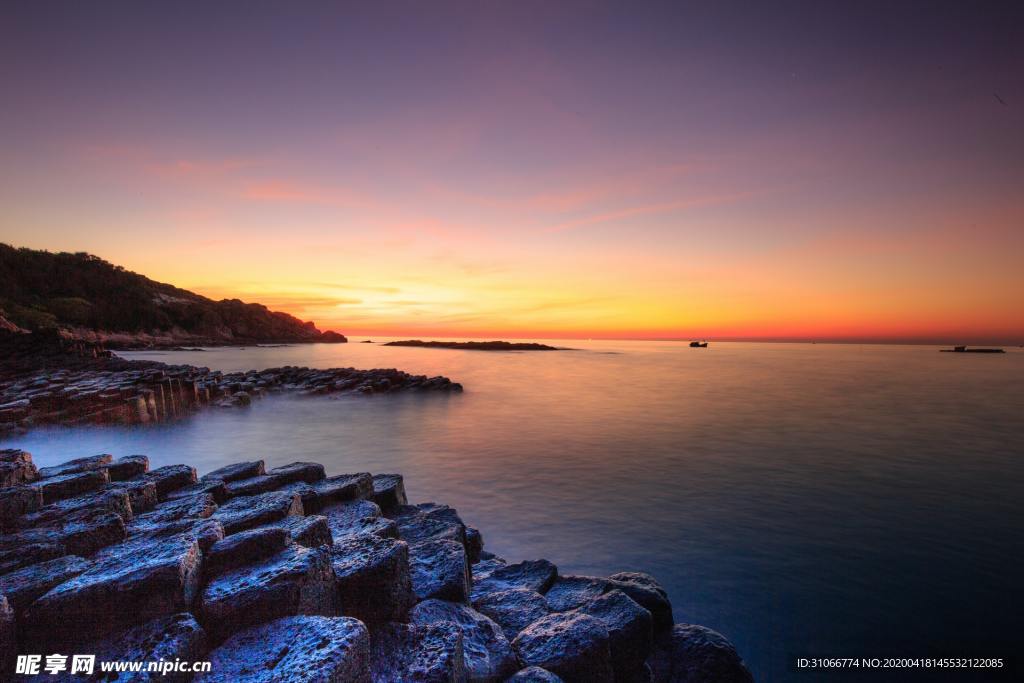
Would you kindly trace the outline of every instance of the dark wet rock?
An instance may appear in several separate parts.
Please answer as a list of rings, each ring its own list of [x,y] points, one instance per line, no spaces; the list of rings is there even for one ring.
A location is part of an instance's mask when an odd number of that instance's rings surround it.
[[[7,672],[11,671],[12,664],[17,651],[17,644],[16,621],[13,609],[4,595],[0,594],[0,670]]]
[[[588,615],[571,613],[553,613],[533,623],[519,634],[512,644],[520,659],[526,666],[539,666],[556,674],[569,683],[610,683],[614,680],[608,630],[600,620]]]
[[[147,456],[135,454],[137,455],[130,455],[119,458],[110,463],[107,467],[109,475],[111,481],[122,481],[134,478],[149,471],[149,460]]]
[[[383,538],[368,534],[337,538],[330,552],[343,614],[355,617],[367,623],[372,624],[388,621],[404,621],[409,608],[415,603],[410,574],[409,549],[406,543],[388,538]]]
[[[283,484],[300,481],[311,484],[324,479],[326,475],[323,465],[318,463],[304,462],[295,462],[287,465],[274,468],[268,471],[267,474],[276,478]]]
[[[206,683],[234,683],[239,680],[254,683],[305,683],[309,682],[356,683],[370,683],[369,672],[370,637],[365,625],[354,619],[343,617],[303,616],[281,618],[269,623],[256,626],[236,634],[210,654],[211,672],[198,677],[195,681]]]
[[[67,554],[66,548],[59,540],[27,542],[17,541],[5,547],[0,537],[0,576],[23,567],[58,558]]]
[[[191,496],[206,494],[210,494],[217,504],[223,504],[227,499],[227,491],[225,483],[221,480],[211,479],[205,479],[194,484],[170,492],[166,497],[167,500],[175,500]]]
[[[495,571],[500,568],[507,566],[507,562],[503,559],[494,555],[493,557],[482,558],[479,562],[471,566],[473,584],[475,585],[487,578]]]
[[[139,476],[144,479],[152,482],[156,485],[158,497],[162,500],[171,492],[197,483],[196,469],[186,465],[180,464],[166,466],[151,470]]]
[[[575,609],[601,596],[611,588],[609,581],[605,578],[586,576],[571,576],[559,576],[545,593],[545,598],[552,611],[566,611]]]
[[[474,607],[500,625],[507,638],[511,641],[525,628],[550,612],[545,596],[526,588],[513,588],[507,590],[486,593],[473,603]]]
[[[260,476],[265,474],[265,467],[263,459],[254,461],[235,463],[215,470],[203,476],[202,480],[214,479],[223,481],[227,483]]]
[[[521,670],[508,679],[507,683],[564,683],[561,678],[547,670],[537,666],[530,666]]]
[[[301,516],[303,513],[301,501],[297,494],[285,492],[271,492],[265,494],[235,498],[219,508],[214,515],[224,526],[225,533],[229,534],[278,521],[288,516],[295,515]]]
[[[39,476],[45,478],[61,475],[79,473],[104,468],[113,461],[113,456],[108,454],[97,455],[74,459],[55,466],[39,468]]]
[[[389,516],[394,519],[398,527],[400,537],[411,544],[429,540],[452,540],[466,547],[466,527],[455,510],[449,506],[430,503],[411,506],[400,506],[394,509]]]
[[[322,502],[318,493],[311,485],[304,482],[293,482],[280,487],[275,491],[292,493],[298,495],[303,509],[304,514],[314,514],[319,512],[322,507]]]
[[[455,602],[467,602],[469,597],[471,578],[468,561],[463,544],[443,539],[420,542],[409,547],[409,559],[413,589],[417,597],[422,600],[433,598]]]
[[[461,631],[467,681],[494,682],[503,681],[517,669],[517,660],[509,642],[499,625],[486,616],[463,604],[431,599],[419,603],[409,613],[410,624],[425,625],[453,622]]]
[[[398,538],[398,528],[394,521],[382,517],[380,508],[373,502],[365,500],[356,500],[345,503],[335,504],[320,511],[327,518],[333,537],[337,539],[356,534],[369,533],[383,537]]]
[[[146,541],[159,542],[163,539],[178,536],[195,540],[199,545],[201,552],[207,553],[213,544],[223,539],[225,535],[223,527],[219,521],[211,518],[187,518],[153,525],[142,529],[133,530],[129,535],[127,542],[140,544]]]
[[[408,504],[402,474],[379,474],[373,476],[373,490],[372,499],[383,511],[387,512],[393,508]]]
[[[663,632],[672,629],[674,620],[671,605],[667,594],[658,581],[648,574],[640,572],[621,572],[608,577],[610,586],[620,590],[651,613],[655,632]]]
[[[46,506],[35,512],[23,516],[17,523],[23,527],[36,527],[56,524],[76,517],[89,512],[112,512],[119,515],[125,522],[130,522],[134,516],[128,492],[123,489],[113,488],[105,489],[61,500]]]
[[[465,545],[468,557],[471,564],[475,564],[479,562],[483,551],[484,543],[481,532],[477,528],[467,526],[465,530]]]
[[[101,491],[117,490],[127,492],[131,505],[133,516],[152,510],[159,502],[155,482],[138,479],[127,481],[116,481],[106,485]]]
[[[254,495],[273,491],[285,483],[276,477],[265,474],[248,478],[231,481],[226,484],[226,486],[229,497]]]
[[[452,623],[423,626],[391,623],[376,629],[371,635],[371,676],[374,683],[457,683],[466,680],[461,631]]]
[[[524,588],[544,594],[557,578],[557,568],[551,562],[542,559],[522,562],[498,567],[473,584],[473,601],[477,600],[487,593],[515,588]]]
[[[161,528],[170,523],[209,518],[218,508],[211,494],[200,494],[160,503],[151,511],[137,516],[128,526],[129,533],[140,533],[157,528]]]
[[[204,556],[204,570],[207,576],[212,576],[247,565],[274,555],[285,549],[291,541],[290,533],[283,528],[264,527],[236,533],[216,542]]]
[[[95,469],[81,472],[75,472],[64,474],[60,474],[39,480],[38,485],[42,488],[43,504],[49,504],[61,499],[70,497],[100,488],[109,482],[109,476],[106,469]]]
[[[26,629],[31,643],[42,650],[81,642],[88,637],[102,637],[117,629],[141,623],[154,617],[171,614],[188,609],[197,592],[200,578],[200,551],[198,542],[192,538],[178,536],[161,539],[159,543],[146,542],[118,544],[105,549],[92,558],[92,564],[85,572],[55,587],[32,603],[26,612]]]
[[[333,537],[326,517],[320,515],[302,516],[289,516],[268,526],[275,526],[288,532],[292,540],[301,545],[312,548],[324,545],[333,546]]]
[[[88,568],[89,563],[81,557],[70,555],[28,566],[0,577],[0,595],[6,596],[14,611],[19,612],[54,587],[78,575]]]
[[[649,660],[653,682],[661,683],[752,683],[753,679],[734,647],[725,637],[713,630],[698,625],[676,624],[671,631],[659,639]]]
[[[374,492],[372,476],[368,473],[339,475],[326,478],[313,484],[314,488],[317,492],[325,505],[330,503],[341,502],[370,498]]]
[[[230,571],[213,578],[202,592],[199,608],[199,617],[215,644],[232,633],[252,625],[281,617],[302,614],[333,616],[339,614],[335,578],[327,548],[307,548],[293,544],[281,552],[256,564]]]
[[[613,667],[617,681],[643,680],[643,671],[646,660],[651,651],[653,636],[653,620],[650,612],[639,605],[620,590],[612,590],[579,608],[578,612],[600,619],[608,630]]]
[[[28,452],[18,449],[1,449],[0,454],[0,487],[9,487],[33,481],[40,476]]]
[[[41,487],[36,484],[24,484],[13,487],[0,489],[0,529],[5,530],[14,524],[19,516],[40,509],[43,505],[43,496]]]
[[[207,641],[205,632],[190,612],[181,612],[169,616],[159,617],[142,624],[116,633],[99,641],[79,646],[82,651],[96,654],[97,661],[121,661],[136,662],[181,661],[194,662],[206,659]],[[103,681],[119,681],[125,683],[131,681],[185,683],[193,679],[191,673],[179,672],[168,672],[164,674],[157,672],[123,672],[115,678],[105,677]],[[98,665],[95,669],[97,675],[101,676]],[[75,676],[70,680],[81,680]]]
[[[27,546],[52,546],[62,548],[61,554],[72,554],[87,556],[108,545],[119,542],[125,538],[126,532],[124,521],[119,515],[110,512],[83,510],[47,524],[43,526],[20,530],[15,533],[0,536],[0,558],[4,555],[3,551],[17,550]]]

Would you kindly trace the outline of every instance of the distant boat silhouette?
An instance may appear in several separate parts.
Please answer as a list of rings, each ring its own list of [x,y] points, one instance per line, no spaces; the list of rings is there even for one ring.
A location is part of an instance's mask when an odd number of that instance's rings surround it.
[[[1005,353],[1004,349],[998,348],[968,348],[965,346],[956,346],[952,349],[941,349],[940,352],[965,353]]]
[[[708,346],[708,342],[704,341],[705,342],[697,341],[691,341],[689,345],[692,348],[705,348]]]

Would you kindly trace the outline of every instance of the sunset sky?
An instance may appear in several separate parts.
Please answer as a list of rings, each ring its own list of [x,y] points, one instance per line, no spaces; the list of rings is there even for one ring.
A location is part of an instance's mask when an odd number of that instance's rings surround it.
[[[0,20],[0,241],[36,248],[91,252],[137,272],[208,295],[258,301],[347,334],[515,337],[665,337],[1024,341],[1024,19],[1020,3],[805,2],[597,3],[517,2],[212,3],[21,3],[5,5]]]

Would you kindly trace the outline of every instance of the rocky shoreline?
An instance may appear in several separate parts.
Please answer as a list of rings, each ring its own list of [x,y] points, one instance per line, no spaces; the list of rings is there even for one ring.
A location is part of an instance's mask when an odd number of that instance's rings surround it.
[[[322,465],[302,461],[266,470],[262,460],[237,463],[197,477],[196,469],[183,464],[150,469],[146,456],[94,456],[38,469],[27,452],[8,449],[0,452],[0,669],[10,674],[16,654],[89,653],[101,661],[211,661],[211,670],[194,678],[200,681],[338,681],[372,683],[447,681],[724,682],[753,680],[734,649],[722,635],[700,626],[676,623],[669,597],[653,577],[632,571],[601,577],[563,575],[544,559],[513,563],[484,550],[481,532],[465,524],[455,509],[436,503],[409,504],[401,475],[358,473],[327,477]],[[132,676],[131,680],[192,681],[192,673],[177,672]],[[46,680],[85,680],[67,673]]]
[[[303,396],[342,393],[373,394],[406,391],[460,392],[463,386],[445,377],[414,375],[394,369],[361,370],[350,368],[316,369],[290,366],[255,371],[227,373],[189,365],[168,365],[153,361],[129,361],[117,357],[100,345],[54,333],[25,334],[0,331],[0,436],[19,433],[35,426],[50,424],[143,424],[180,418],[204,406],[243,407],[269,393],[286,392]]]

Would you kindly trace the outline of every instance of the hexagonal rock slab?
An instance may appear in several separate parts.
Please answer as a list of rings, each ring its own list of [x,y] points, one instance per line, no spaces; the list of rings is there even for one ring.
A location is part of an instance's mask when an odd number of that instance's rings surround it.
[[[171,492],[196,483],[197,479],[195,468],[182,464],[161,467],[137,476],[135,479],[153,482],[156,486],[158,498],[162,500]]]
[[[26,613],[27,642],[42,648],[77,643],[88,637],[102,637],[119,628],[127,627],[157,616],[168,615],[187,609],[196,595],[199,584],[200,548],[196,539],[181,535],[162,539],[158,544],[149,539],[121,544],[104,549],[95,556],[89,569],[75,577],[58,585],[31,604]]]
[[[301,614],[329,616],[338,616],[338,603],[335,579],[328,552],[325,548],[310,549],[294,544],[279,553],[259,563],[230,571],[213,578],[202,592],[198,612],[201,621],[207,629],[213,643],[218,643],[232,633],[252,625],[281,617]]]
[[[179,499],[166,501],[157,505],[152,511],[138,515],[128,526],[129,533],[140,533],[160,528],[169,523],[179,522],[183,520],[195,520],[209,518],[218,508],[211,494],[202,494]]]
[[[386,512],[395,507],[408,504],[402,474],[379,474],[373,476],[373,490],[372,499],[380,508]]]
[[[28,452],[18,449],[1,449],[0,454],[0,488],[6,488],[33,481],[40,476],[38,471],[33,463],[31,456]]]
[[[222,504],[228,499],[226,485],[222,480],[212,479],[204,479],[196,483],[176,490],[169,493],[166,497],[167,500],[175,500],[193,496],[207,494],[211,495],[217,504]]]
[[[205,632],[190,612],[183,612],[169,616],[157,618],[146,623],[114,634],[103,640],[79,646],[83,652],[95,653],[97,661],[199,661],[204,659],[207,651]],[[130,681],[182,683],[191,680],[191,673],[169,672],[165,675],[158,672],[127,672],[119,674],[108,674],[104,681],[117,681],[125,683]],[[78,676],[68,680],[81,680]]]
[[[126,535],[124,520],[118,515],[110,512],[96,511],[86,509],[76,512],[45,526],[21,530],[15,533],[0,536],[0,556],[7,560],[6,555],[11,552],[17,554],[22,552],[29,546],[51,546],[57,551],[50,558],[66,554],[89,555],[104,547],[123,540]],[[29,562],[17,566],[25,566]]]
[[[239,680],[254,683],[305,683],[309,682],[354,683],[369,683],[369,634],[365,626],[357,620],[344,617],[292,616],[248,629],[233,636],[210,654],[211,672],[196,677],[197,683],[234,683]]]
[[[468,602],[471,578],[468,560],[463,545],[452,540],[432,540],[409,546],[410,567],[413,589],[417,597],[422,600],[434,598],[456,602]]]
[[[260,476],[265,474],[265,467],[263,459],[255,461],[235,463],[215,470],[203,476],[201,480],[220,480],[227,483]]]
[[[342,614],[354,617],[371,624],[388,621],[401,621],[405,619],[408,610],[415,602],[410,575],[408,548],[406,543],[392,539],[365,534],[337,539],[330,551],[338,588]]]
[[[122,481],[127,480],[148,472],[149,468],[149,460],[147,456],[143,455],[129,455],[116,459],[107,466],[109,476],[111,481]]]
[[[227,535],[281,520],[288,516],[301,516],[303,512],[301,500],[298,494],[287,492],[270,492],[264,494],[234,498],[219,508],[214,515],[224,526]]]
[[[644,608],[651,612],[655,633],[664,632],[672,629],[674,620],[671,605],[667,593],[653,576],[640,572],[622,572],[611,575],[608,579],[610,586],[620,590]]]
[[[17,613],[29,606],[31,603],[54,587],[80,574],[89,567],[89,562],[78,556],[71,555],[28,566],[0,577],[0,595],[5,595],[13,608]]]
[[[613,669],[617,681],[644,680],[643,671],[646,660],[651,651],[653,636],[653,620],[651,614],[621,591],[616,589],[597,598],[579,608],[577,612],[599,618],[608,630]]]
[[[320,515],[302,516],[288,516],[281,520],[258,528],[276,528],[286,530],[294,542],[307,547],[317,547],[322,545],[333,546],[333,537],[326,517]]]
[[[518,662],[509,642],[499,626],[488,617],[463,604],[431,599],[419,603],[409,613],[410,623],[420,625],[439,624],[443,622],[453,622],[461,629],[465,668],[468,682],[502,682],[518,668]]]
[[[108,454],[102,454],[91,456],[70,460],[55,466],[39,468],[39,477],[51,477],[61,475],[77,473],[103,468],[113,461],[113,456]]]
[[[86,471],[59,474],[37,481],[42,491],[43,503],[49,504],[61,499],[77,495],[98,489],[109,482],[109,475],[106,469],[95,469]]]
[[[380,508],[373,502],[366,500],[355,500],[325,507],[321,512],[327,519],[332,535],[336,539],[358,534],[369,533],[383,537],[398,538],[398,528],[394,521],[383,517]]]
[[[371,676],[374,683],[451,683],[465,681],[466,677],[461,631],[452,623],[423,626],[390,623],[376,629],[371,636]]]
[[[291,542],[290,532],[281,528],[258,528],[237,533],[218,541],[211,546],[208,552],[204,554],[203,567],[206,576],[211,577],[247,565],[274,555],[285,549]]]
[[[373,495],[373,479],[369,473],[358,473],[354,474],[346,474],[329,477],[317,482],[312,485],[325,504],[368,498]]]
[[[452,540],[466,546],[466,527],[458,515],[456,510],[448,506],[434,503],[426,503],[413,506],[400,506],[394,509],[390,515],[397,523],[400,537],[410,543],[416,543],[429,540]]]
[[[660,639],[648,661],[652,672],[652,680],[658,683],[705,683],[711,681],[718,683],[753,683],[753,678],[732,644],[723,636],[717,632],[701,626],[677,623],[667,635]]]
[[[117,488],[105,488],[97,491],[61,500],[43,507],[35,512],[24,515],[17,523],[22,527],[33,527],[50,525],[71,519],[83,513],[92,512],[112,512],[119,515],[127,523],[134,517],[129,494],[126,490]]]
[[[598,619],[585,614],[571,613],[553,613],[532,624],[521,632],[512,644],[521,661],[528,666],[539,666],[556,674],[569,683],[612,683],[614,678],[607,627]]]
[[[499,624],[509,641],[513,640],[521,631],[532,623],[545,616],[551,611],[544,596],[534,591],[523,588],[514,588],[509,590],[486,593],[478,600],[473,603],[476,609]]]
[[[474,584],[472,592],[473,601],[480,599],[487,593],[516,588],[525,588],[540,593],[545,593],[554,582],[557,576],[557,568],[549,561],[542,559],[522,562],[498,567],[489,572]]]
[[[0,489],[0,528],[6,529],[13,526],[19,516],[40,509],[43,505],[42,488],[37,484],[25,484],[15,487]]]
[[[600,577],[580,576],[559,576],[545,594],[547,602],[552,611],[566,611],[575,609],[599,597],[609,590],[610,585],[608,580]]]
[[[563,679],[541,667],[531,666],[521,670],[508,679],[507,683],[563,683]]]

